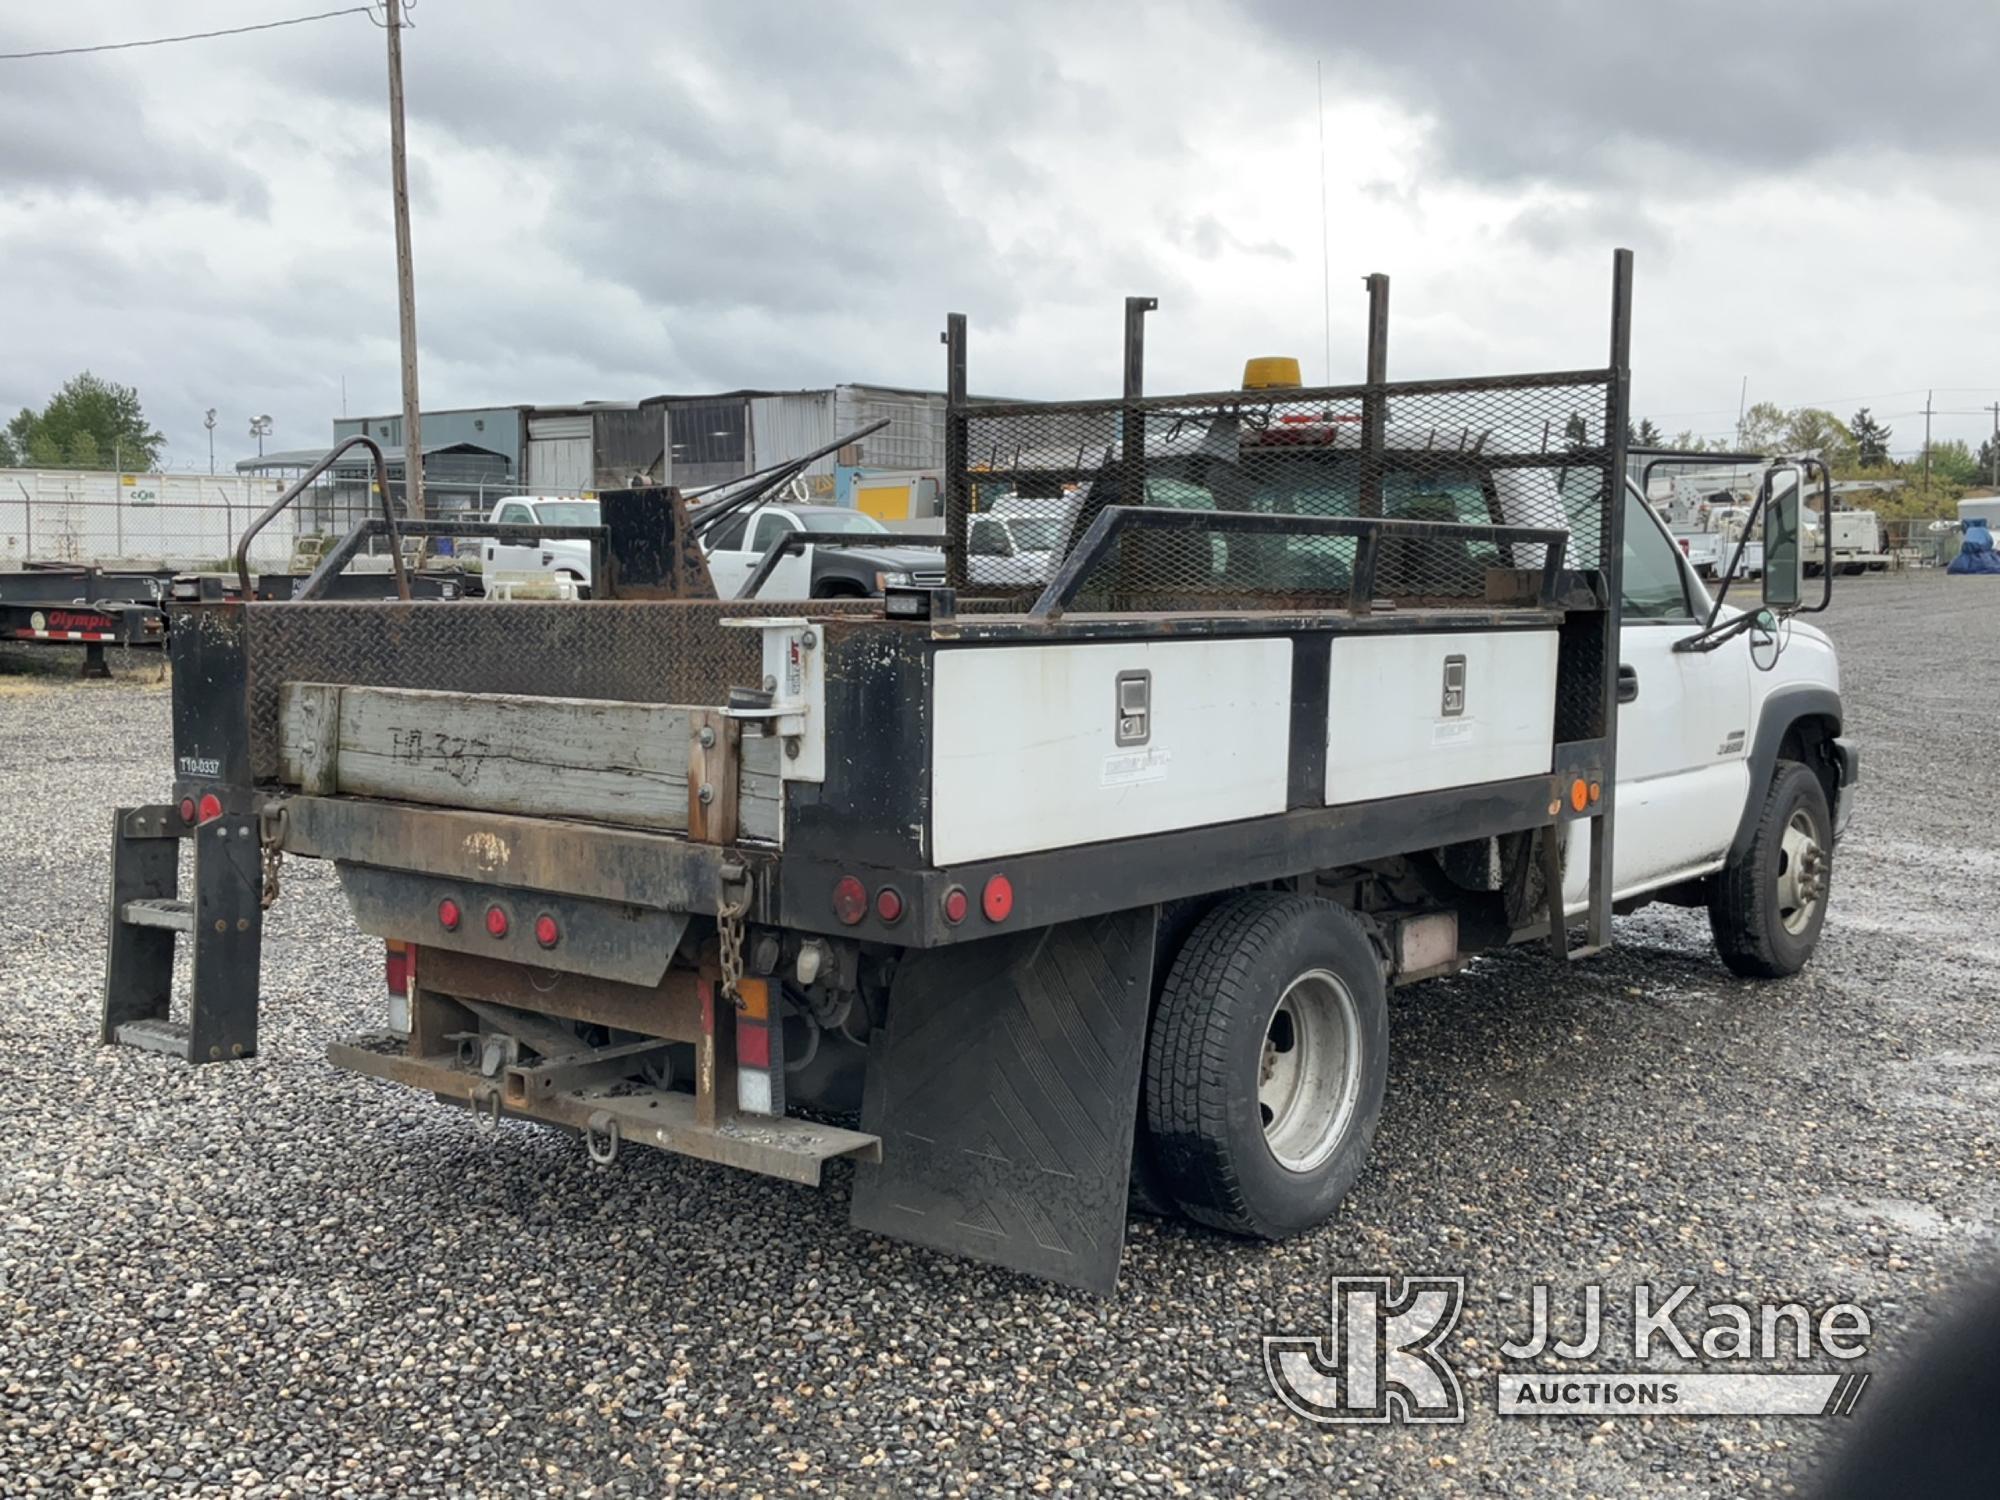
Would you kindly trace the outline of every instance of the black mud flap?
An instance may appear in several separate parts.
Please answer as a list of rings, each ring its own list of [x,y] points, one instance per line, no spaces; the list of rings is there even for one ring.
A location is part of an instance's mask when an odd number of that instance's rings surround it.
[[[911,954],[896,975],[887,1027],[873,1036],[861,1128],[882,1138],[882,1162],[859,1166],[851,1213],[854,1226],[1103,1294],[1114,1290],[1120,1261],[1151,984],[1154,909],[1147,907],[1016,935]]]

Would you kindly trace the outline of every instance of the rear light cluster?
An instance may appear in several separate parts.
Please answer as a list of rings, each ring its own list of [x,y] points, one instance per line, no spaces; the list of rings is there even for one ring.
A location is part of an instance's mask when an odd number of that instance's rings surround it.
[[[875,892],[872,904],[864,882],[850,874],[835,881],[831,896],[833,913],[843,925],[858,926],[872,910],[879,923],[887,927],[897,924],[907,912],[907,903],[901,891],[893,885],[884,885]],[[1013,912],[1014,890],[1007,876],[996,874],[987,879],[980,893],[980,909],[989,922],[1005,922]],[[953,927],[962,924],[971,914],[972,898],[965,888],[954,884],[945,890],[939,904],[944,921]]]
[[[181,820],[186,824],[207,823],[221,817],[223,810],[219,797],[213,792],[201,794],[198,802],[193,796],[184,796],[177,805]]]
[[[536,917],[531,929],[536,941],[543,949],[553,949],[559,945],[562,935],[560,925],[552,915],[543,913]],[[447,897],[439,901],[436,912],[439,925],[446,932],[457,932],[464,922],[465,912],[455,899]],[[505,939],[511,931],[511,919],[504,908],[496,904],[488,907],[483,918],[484,929],[493,939]]]

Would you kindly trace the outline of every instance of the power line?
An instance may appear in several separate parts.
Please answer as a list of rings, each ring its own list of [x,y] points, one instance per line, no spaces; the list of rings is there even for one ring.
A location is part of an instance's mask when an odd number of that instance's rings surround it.
[[[0,61],[45,58],[126,50],[222,37],[281,28],[355,14],[371,14],[371,7],[364,5],[267,22],[196,33],[126,42],[9,53],[0,53]]]

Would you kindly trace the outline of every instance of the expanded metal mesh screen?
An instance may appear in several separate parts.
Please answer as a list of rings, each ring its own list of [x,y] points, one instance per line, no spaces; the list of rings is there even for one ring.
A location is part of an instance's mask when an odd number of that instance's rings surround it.
[[[947,502],[947,544],[953,585],[972,593],[1037,594],[1060,572],[1107,506],[1132,505],[1194,513],[1340,518],[1428,525],[1240,529],[1224,519],[1121,532],[1075,583],[1068,607],[1081,610],[1176,609],[1243,604],[1315,608],[1349,602],[1359,593],[1400,604],[1501,603],[1523,598],[1523,578],[1542,569],[1547,544],[1520,536],[1519,527],[1567,532],[1566,568],[1595,569],[1607,524],[1615,457],[1605,426],[1613,378],[1608,371],[1556,375],[1070,403],[968,404],[952,413],[958,436]]]

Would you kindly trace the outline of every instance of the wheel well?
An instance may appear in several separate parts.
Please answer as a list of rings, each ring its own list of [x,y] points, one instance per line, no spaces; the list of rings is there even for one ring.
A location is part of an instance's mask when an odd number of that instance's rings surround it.
[[[1839,726],[1824,714],[1806,714],[1793,721],[1784,732],[1778,751],[1778,759],[1796,761],[1808,767],[1820,782],[1829,810],[1835,806],[1838,789],[1838,769],[1833,756],[1833,741],[1837,736]]]
[[[851,580],[837,579],[824,581],[813,588],[812,597],[819,598],[867,598],[866,590],[858,583]]]

